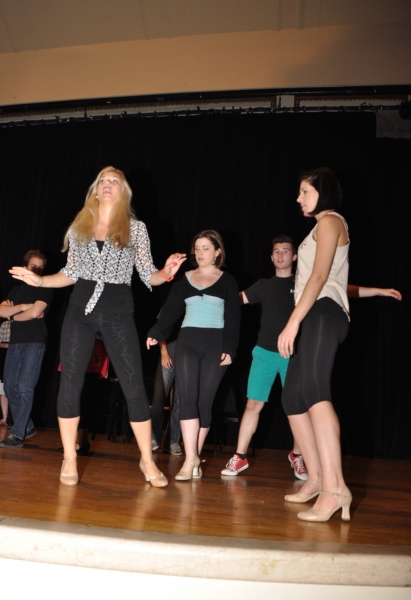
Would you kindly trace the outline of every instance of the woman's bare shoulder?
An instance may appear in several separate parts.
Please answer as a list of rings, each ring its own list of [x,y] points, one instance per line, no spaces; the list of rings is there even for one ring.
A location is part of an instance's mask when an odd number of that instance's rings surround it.
[[[343,217],[337,213],[331,213],[325,215],[319,220],[315,237],[316,241],[334,240],[336,241],[337,246],[345,246],[349,240],[348,227]]]
[[[337,213],[328,213],[319,220],[317,224],[317,231],[322,231],[331,228],[337,230],[345,230],[346,228],[345,221],[343,217]]]

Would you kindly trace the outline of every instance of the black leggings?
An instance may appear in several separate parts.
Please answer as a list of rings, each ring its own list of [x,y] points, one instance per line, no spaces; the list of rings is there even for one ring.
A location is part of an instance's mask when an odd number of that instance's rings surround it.
[[[302,322],[300,335],[297,341],[295,354],[291,357],[282,394],[282,403],[287,416],[306,413],[314,404],[326,400],[331,401],[331,376],[335,357],[338,347],[344,340],[347,334],[349,325],[347,316],[339,305],[329,298],[318,299]]]
[[[142,422],[150,419],[150,410],[143,379],[140,348],[133,313],[113,313],[92,311],[89,315],[84,315],[84,309],[70,302],[63,324],[61,346],[61,361],[62,367],[60,388],[57,403],[57,413],[59,417],[66,418],[78,417],[80,413],[80,397],[86,370],[92,354],[96,337],[102,338],[108,354],[112,363],[127,402],[130,422]]]
[[[223,344],[223,329],[185,327],[181,329],[177,341],[175,352],[175,361],[176,383],[178,389],[180,401],[180,420],[187,420],[199,418],[201,428],[210,428],[212,417],[212,406],[216,392],[227,367],[220,366]]]

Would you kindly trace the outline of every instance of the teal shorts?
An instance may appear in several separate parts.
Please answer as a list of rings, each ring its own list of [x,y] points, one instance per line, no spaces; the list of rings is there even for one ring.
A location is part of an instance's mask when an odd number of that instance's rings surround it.
[[[258,401],[267,402],[274,382],[279,373],[281,380],[283,387],[288,366],[289,360],[282,357],[278,352],[268,351],[259,346],[255,346],[252,353],[253,359],[248,379],[247,398]]]

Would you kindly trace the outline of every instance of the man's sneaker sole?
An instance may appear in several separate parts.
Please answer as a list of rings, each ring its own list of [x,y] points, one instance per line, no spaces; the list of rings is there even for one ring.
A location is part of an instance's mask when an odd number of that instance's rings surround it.
[[[16,444],[12,444],[8,445],[7,442],[5,445],[4,442],[9,438],[4,438],[0,443],[0,448],[5,448],[12,449],[19,448],[23,448],[23,441],[21,441]]]
[[[180,451],[173,451],[170,449],[168,449],[167,452],[172,455],[175,456],[182,456],[183,454],[183,452],[181,448]]]
[[[221,471],[221,474],[227,476],[236,476],[241,472],[248,468],[249,466],[249,464],[247,464],[235,471],[232,471],[228,469],[225,469]]]

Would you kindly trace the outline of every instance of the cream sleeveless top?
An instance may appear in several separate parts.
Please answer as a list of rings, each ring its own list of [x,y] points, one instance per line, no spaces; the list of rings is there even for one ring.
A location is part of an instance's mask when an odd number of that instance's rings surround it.
[[[328,278],[317,299],[329,297],[341,306],[350,320],[348,299],[347,292],[349,263],[348,258],[348,252],[350,243],[349,238],[347,244],[337,248]],[[297,305],[300,299],[304,289],[312,272],[317,247],[317,243],[314,237],[314,233],[317,229],[318,223],[298,247],[298,259],[294,293],[295,306]],[[339,217],[343,222],[348,235],[348,227],[344,218],[339,214],[335,212],[327,213]]]

